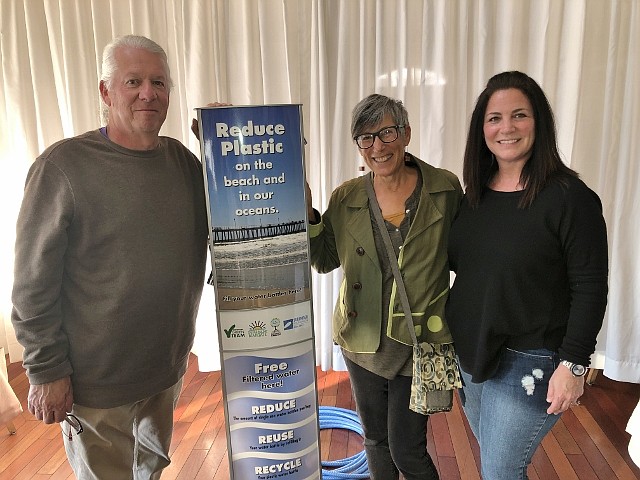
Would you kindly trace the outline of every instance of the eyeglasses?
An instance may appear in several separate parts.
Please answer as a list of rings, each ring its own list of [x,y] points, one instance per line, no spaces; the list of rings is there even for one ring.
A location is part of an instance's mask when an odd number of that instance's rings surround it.
[[[73,414],[67,413],[64,421],[70,426],[66,431],[64,426],[62,427],[63,431],[63,435],[65,435],[71,442],[74,432],[77,436],[83,432],[83,427],[81,423],[77,417]]]
[[[390,143],[396,140],[399,135],[399,129],[405,128],[405,125],[395,125],[382,128],[377,132],[360,134],[355,136],[354,139],[360,149],[367,149],[373,146],[376,136],[384,143]]]

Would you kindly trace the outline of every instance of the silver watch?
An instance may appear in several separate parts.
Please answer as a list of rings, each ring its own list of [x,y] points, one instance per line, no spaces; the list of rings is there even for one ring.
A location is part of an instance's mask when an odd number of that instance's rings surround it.
[[[586,367],[582,365],[570,362],[566,360],[561,360],[561,364],[568,368],[572,374],[576,377],[580,377],[585,375],[587,371],[587,367]]]

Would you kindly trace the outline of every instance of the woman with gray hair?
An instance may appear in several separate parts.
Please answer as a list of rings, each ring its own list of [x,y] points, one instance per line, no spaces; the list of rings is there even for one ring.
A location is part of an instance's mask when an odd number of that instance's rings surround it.
[[[391,265],[397,262],[406,292],[418,340],[442,345],[452,342],[444,317],[444,308],[449,286],[449,271],[446,248],[450,226],[462,197],[461,185],[453,173],[427,164],[406,151],[411,138],[411,130],[406,109],[400,101],[375,93],[360,101],[353,110],[351,129],[352,138],[371,173],[346,182],[335,190],[323,215],[313,209],[310,194],[307,199],[312,265],[321,274],[342,267],[344,276],[333,318],[333,340],[341,347],[349,373],[358,413],[363,426],[365,451],[372,480],[399,479],[399,472],[408,480],[430,480],[438,478],[437,470],[427,451],[426,433],[428,416],[416,413],[409,408],[413,367],[411,338]],[[430,391],[428,398],[442,410],[450,408],[451,394]],[[388,234],[391,240],[390,248],[386,248],[383,236]],[[373,214],[378,206],[382,216],[379,222]]]

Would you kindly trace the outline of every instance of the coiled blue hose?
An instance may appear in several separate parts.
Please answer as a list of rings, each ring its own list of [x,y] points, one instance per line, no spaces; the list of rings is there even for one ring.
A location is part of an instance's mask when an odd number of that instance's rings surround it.
[[[369,479],[369,473],[365,453],[363,451],[350,457],[340,460],[322,462],[322,480],[344,480]],[[359,419],[355,411],[337,407],[319,406],[319,419],[320,429],[346,429],[357,433],[362,436],[364,433]],[[323,467],[328,467],[332,470],[327,470]]]

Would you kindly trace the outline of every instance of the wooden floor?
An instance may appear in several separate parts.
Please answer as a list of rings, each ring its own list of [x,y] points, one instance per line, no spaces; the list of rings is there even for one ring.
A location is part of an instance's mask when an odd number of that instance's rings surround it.
[[[625,431],[627,421],[640,396],[640,385],[615,382],[599,374],[593,386],[588,385],[579,405],[565,413],[535,454],[529,472],[530,480],[616,480],[640,480],[640,470],[629,458],[627,448],[629,436]],[[171,450],[173,463],[163,474],[163,479],[198,479],[229,480],[220,372],[202,373],[197,371],[197,358],[193,357],[184,381],[184,386],[175,415],[175,430]],[[35,420],[26,409],[28,383],[20,363],[8,365],[10,383],[22,402],[25,412],[14,420],[17,434],[10,436],[5,428],[0,429],[0,480],[19,479],[74,479],[65,457],[60,428],[56,425],[47,426]],[[453,411],[431,416],[428,433],[428,447],[443,480],[479,480],[477,445],[456,399]],[[319,404],[354,409],[347,372],[324,372],[317,370]],[[346,430],[335,429],[320,431],[322,460],[345,458],[360,451],[362,439],[356,434]]]

